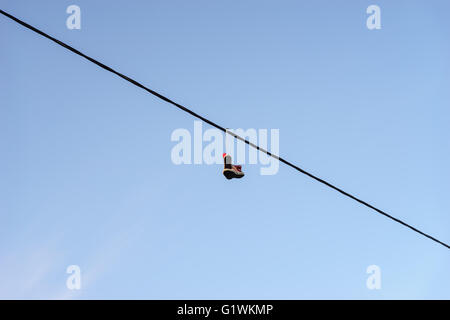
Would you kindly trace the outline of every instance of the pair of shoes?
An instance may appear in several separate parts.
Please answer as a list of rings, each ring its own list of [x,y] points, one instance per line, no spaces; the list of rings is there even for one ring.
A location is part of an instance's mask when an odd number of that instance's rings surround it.
[[[224,168],[223,172],[224,176],[228,179],[237,178],[241,178],[245,175],[244,174],[240,165],[232,165],[232,161],[231,156],[225,153],[223,154],[224,164]]]

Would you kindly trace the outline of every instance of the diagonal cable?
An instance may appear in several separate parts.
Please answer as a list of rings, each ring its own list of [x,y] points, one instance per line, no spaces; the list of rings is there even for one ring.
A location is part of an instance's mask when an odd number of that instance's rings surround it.
[[[164,101],[186,112],[199,119],[245,143],[254,148],[276,159],[298,171],[319,182],[352,199],[384,216],[389,218],[398,223],[450,249],[450,245],[447,244],[418,229],[374,206],[341,189],[334,185],[312,174],[284,159],[256,145],[242,137],[230,131],[210,120],[200,115],[178,103],[147,87],[133,79],[90,57],[76,49],[38,29],[0,9],[0,13],[23,26],[56,43],[61,46],[86,59],[100,67],[118,76]]]

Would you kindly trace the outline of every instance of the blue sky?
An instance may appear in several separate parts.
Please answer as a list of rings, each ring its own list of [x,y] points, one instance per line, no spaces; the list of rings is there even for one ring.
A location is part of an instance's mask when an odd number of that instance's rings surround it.
[[[275,176],[260,176],[260,165],[244,165],[245,178],[228,181],[221,175],[221,165],[174,165],[171,160],[171,133],[179,127],[193,131],[193,118],[2,16],[0,20],[0,134],[2,176],[0,182],[0,298],[53,299],[195,299],[199,298],[314,299],[450,299],[450,251],[283,165]],[[450,141],[450,89],[450,26],[448,1],[210,1],[120,1],[0,1],[1,8],[218,123],[229,128],[279,129],[281,156],[449,244],[450,240]],[[81,269],[82,290],[73,291],[66,289],[66,267],[77,264]],[[366,8],[373,3],[381,7],[381,30],[366,29]],[[67,7],[73,3],[81,7],[81,30],[66,29]],[[375,264],[381,268],[382,290],[368,290],[366,268]]]

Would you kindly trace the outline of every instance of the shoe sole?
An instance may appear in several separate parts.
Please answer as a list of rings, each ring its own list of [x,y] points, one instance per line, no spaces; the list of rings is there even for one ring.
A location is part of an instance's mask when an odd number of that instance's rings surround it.
[[[233,172],[234,171],[228,170],[224,170],[223,174],[224,174],[225,177],[229,180],[233,178],[241,178],[245,175],[244,174],[242,175],[238,175]]]

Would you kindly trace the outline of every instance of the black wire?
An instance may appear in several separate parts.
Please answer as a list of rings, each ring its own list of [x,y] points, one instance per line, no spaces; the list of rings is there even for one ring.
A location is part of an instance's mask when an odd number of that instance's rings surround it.
[[[439,240],[396,218],[347,192],[320,178],[306,171],[286,160],[278,156],[273,154],[262,148],[254,144],[234,133],[227,130],[223,127],[209,120],[189,109],[177,103],[155,91],[128,77],[118,72],[106,65],[84,54],[76,49],[49,35],[11,15],[0,9],[0,13],[27,28],[41,35],[46,38],[51,40],[63,47],[88,60],[106,70],[145,90],[151,94],[173,105],[199,119],[224,132],[229,134],[237,139],[242,141],[254,148],[274,158],[291,167],[317,181],[360,203],[361,204],[397,222],[426,237],[450,249],[449,245]]]

